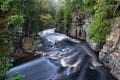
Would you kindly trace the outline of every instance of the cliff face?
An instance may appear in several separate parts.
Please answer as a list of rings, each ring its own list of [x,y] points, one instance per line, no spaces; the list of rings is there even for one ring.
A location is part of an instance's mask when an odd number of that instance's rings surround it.
[[[70,24],[71,25],[69,31],[70,36],[77,38],[81,40],[82,40],[86,41],[91,48],[95,51],[99,52],[102,47],[102,44],[101,43],[97,43],[93,42],[90,38],[90,22],[92,21],[92,17],[82,20],[80,16],[81,16],[81,12],[79,11],[76,12],[76,11],[72,13],[71,14],[71,18],[72,20]]]
[[[103,47],[100,52],[99,57],[99,58],[104,64],[106,66],[110,68],[110,72],[118,78],[119,78],[119,80],[120,80],[120,21],[120,17],[114,19],[115,23],[114,24],[113,29],[110,35],[107,37],[106,42],[103,46]]]
[[[103,63],[106,66],[110,68],[110,72],[114,75],[120,80],[120,17],[115,18],[113,19],[114,23],[113,27],[112,25],[113,28],[110,34],[106,39],[106,40],[105,44],[101,43],[97,43],[93,42],[90,38],[90,23],[92,19],[92,17],[86,19],[82,21],[79,20],[81,20],[80,17],[81,19],[80,15],[81,15],[80,11],[73,11],[75,12],[71,13],[71,21],[70,25],[71,25],[68,33],[69,33],[70,36],[77,38],[81,40],[82,40],[86,41],[89,46],[95,51],[99,52],[99,58]],[[84,25],[83,23],[84,21]]]

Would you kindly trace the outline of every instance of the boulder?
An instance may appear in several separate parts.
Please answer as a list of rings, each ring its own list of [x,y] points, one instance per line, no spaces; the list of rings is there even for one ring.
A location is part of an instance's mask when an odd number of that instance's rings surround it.
[[[23,49],[27,50],[28,49],[31,47],[34,40],[33,38],[29,37],[24,37],[23,40]]]

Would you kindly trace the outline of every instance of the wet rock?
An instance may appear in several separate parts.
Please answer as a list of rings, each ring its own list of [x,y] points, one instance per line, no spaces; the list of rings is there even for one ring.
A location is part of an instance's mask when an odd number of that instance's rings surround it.
[[[31,47],[34,40],[33,38],[29,37],[24,37],[23,40],[23,48],[26,50],[30,48]]]
[[[101,49],[103,44],[99,43],[97,43],[93,42],[90,38],[90,22],[92,21],[92,17],[88,18],[84,20],[85,23],[81,25],[80,26],[81,22],[77,19],[80,18],[79,14],[80,16],[80,12],[79,11],[76,15],[76,12],[73,12],[71,15],[72,20],[71,23],[70,29],[69,32],[70,36],[77,38],[81,40],[82,40],[86,41],[91,48],[95,51],[99,52]]]
[[[70,27],[69,33],[71,37],[79,38],[79,34],[80,26],[74,26],[74,24],[71,24],[71,29]]]
[[[103,44],[101,43],[96,43],[92,41],[94,40],[90,40],[88,43],[89,46],[95,51],[99,52],[101,49]]]
[[[63,30],[63,25],[60,23],[59,23],[56,25],[57,27],[55,31],[57,32],[64,33],[63,31],[64,29]]]
[[[38,54],[42,55],[42,56],[34,60],[28,62],[12,69],[10,70],[12,71],[19,70],[20,72],[24,72],[22,74],[26,76],[23,76],[25,80],[90,80],[95,79],[93,80],[98,80],[99,77],[102,80],[107,80],[105,79],[112,80],[117,80],[115,79],[114,79],[107,73],[99,69],[99,66],[96,65],[97,62],[95,56],[93,54],[92,56],[92,51],[86,47],[85,46],[87,45],[82,44],[72,41],[69,39],[62,39],[64,40],[55,39],[59,41],[54,44],[53,43],[51,48],[49,45],[53,42],[49,42],[53,40],[46,41],[42,42],[44,43],[42,47],[47,46],[49,47],[46,49],[46,47],[45,48],[44,50],[39,50],[35,51],[36,55]],[[46,38],[49,37],[51,40],[52,39],[60,37],[64,37],[63,36],[57,35],[54,33],[54,36],[58,36],[58,37],[53,37],[53,33],[52,35],[47,34],[48,36],[45,35],[43,38],[45,38],[44,40],[47,40]],[[24,53],[30,55],[27,55],[23,58],[19,58],[21,59],[20,61],[25,59],[32,58],[33,58],[34,54],[33,55],[28,53]],[[34,43],[37,45],[37,42]],[[96,62],[94,62],[95,60]],[[11,73],[10,74],[10,76],[12,72]],[[32,69],[33,68],[35,69]]]
[[[106,42],[102,49],[101,50],[99,55],[99,59],[104,63],[104,65],[110,68],[110,72],[114,75],[120,80],[120,27],[119,29],[120,25],[120,22],[119,24],[120,18],[119,16],[118,18],[113,19],[115,20],[115,21],[113,29],[110,35],[107,37]]]
[[[82,29],[81,25],[82,23],[80,15],[82,13],[78,10],[77,10],[72,13],[71,14],[71,21],[70,28],[69,32],[70,36],[77,38],[80,38],[80,35],[82,30],[81,27]]]

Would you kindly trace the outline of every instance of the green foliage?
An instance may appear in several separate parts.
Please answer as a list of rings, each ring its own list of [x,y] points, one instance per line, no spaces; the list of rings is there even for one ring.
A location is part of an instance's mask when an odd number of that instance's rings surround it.
[[[6,72],[8,71],[8,69],[13,65],[9,64],[6,64],[1,61],[0,62],[0,80],[6,80],[4,79],[8,78],[8,76]]]
[[[62,20],[63,19],[63,15],[64,11],[63,6],[60,6],[56,8],[55,21],[55,23],[59,23],[61,19]]]
[[[93,14],[94,13],[94,9],[93,8],[95,4],[95,0],[68,0],[70,1],[66,0],[60,4],[62,4],[62,5],[58,7],[57,6],[55,19],[56,23],[60,23],[59,22],[63,24],[64,26],[65,31],[68,27],[69,29],[69,20],[70,22],[69,18],[70,20],[70,15],[74,10],[78,8],[81,12],[83,12],[82,16],[86,15],[87,14],[91,14],[89,13]]]
[[[14,74],[13,78],[10,80],[23,80],[23,76],[18,73],[20,72],[16,71]]]
[[[12,36],[12,32],[11,31],[7,29],[9,25],[12,25],[16,28],[14,29],[18,29],[18,27],[22,27],[23,22],[24,24],[24,19],[21,8],[22,8],[22,5],[20,0],[1,0],[0,9],[0,14],[1,12],[0,17],[0,24],[1,22],[0,27],[0,80],[4,80],[8,78],[8,76],[7,72],[12,66],[9,61],[10,60],[9,58],[11,53],[11,49],[10,49],[12,42],[12,40],[14,36]]]
[[[9,23],[7,24],[11,24],[18,28],[18,27],[22,27],[23,22],[24,24],[24,19],[23,15],[19,15],[18,14],[14,15],[8,16],[8,21]]]
[[[22,7],[21,0],[2,0],[1,4],[2,2],[1,9],[1,10],[5,11],[9,11],[15,14],[16,13],[20,13],[22,9]]]
[[[86,18],[90,17],[95,13],[94,6],[96,3],[96,1],[94,0],[83,0],[83,5],[84,3],[83,9],[84,15],[85,13]]]
[[[67,31],[69,26],[68,27],[69,21],[69,19],[71,12],[75,9],[76,5],[75,7],[75,2],[74,2],[69,1],[65,3],[64,8],[64,22],[63,20],[64,24],[63,22],[64,28],[64,30]]]
[[[74,2],[66,2],[64,6],[64,18],[68,18],[70,15],[70,14],[75,8],[76,7]]]
[[[49,20],[51,17],[50,12],[50,8],[48,2],[48,0],[25,0],[24,4],[24,8],[25,22],[25,28],[30,30],[28,31],[31,33],[36,33],[42,30],[43,30],[44,26],[44,24],[45,24],[50,21]]]
[[[85,4],[87,4],[92,1],[89,0],[83,0],[84,5]]]
[[[63,22],[64,26],[63,30],[64,28],[64,31],[67,31],[69,28],[68,24],[69,25],[68,19],[67,21],[67,18],[65,18]]]
[[[16,35],[16,31],[18,31],[20,29],[24,30],[24,26],[30,33],[41,31],[39,30],[42,29],[44,24],[44,21],[48,21],[51,18],[49,5],[48,4],[48,0],[0,0],[0,61],[1,59],[0,64],[0,80],[5,80],[7,78],[7,74],[6,73],[10,67],[9,66],[9,62],[10,54],[13,53],[10,48],[11,48],[11,44],[13,44],[13,39],[16,37],[13,35]],[[14,78],[11,79],[13,80],[19,80],[23,79],[17,74],[15,74]],[[26,29],[24,32],[24,33],[26,32],[27,33]],[[23,37],[23,34],[22,35]]]
[[[93,19],[90,25],[91,39],[95,42],[100,42],[98,43],[103,42],[104,42],[106,38],[106,37],[109,33],[111,29],[111,27],[110,20],[105,19],[107,18],[107,13],[108,15],[107,11],[108,10],[103,8],[106,7],[107,7],[106,2],[105,2],[101,0],[102,1],[98,1],[95,7],[96,11]]]
[[[10,52],[4,52],[0,51],[0,58],[3,57],[9,57],[10,56]]]
[[[5,27],[10,26],[8,25],[12,25],[13,26],[15,30],[12,31],[15,31],[16,30],[17,32],[18,28],[18,27],[22,27],[23,24],[25,20],[24,21],[24,17],[22,9],[23,8],[21,0],[2,0],[1,4],[2,2],[0,9],[1,10],[3,14],[6,13],[8,13],[4,15],[4,17],[6,19],[6,23]],[[7,32],[9,32],[6,28],[3,30],[7,30]]]
[[[2,4],[1,7],[2,10],[5,11],[9,10],[10,5],[8,4],[13,0],[2,0],[1,3]]]
[[[75,10],[78,5],[79,7],[83,8],[81,7],[82,5],[82,0],[69,0],[71,1],[65,0],[66,1],[60,3],[63,5],[60,5],[60,6],[56,8],[56,12],[55,19],[56,25],[58,23],[62,23],[64,25],[64,29],[63,27],[64,31],[67,31],[69,28],[70,16],[71,12]],[[76,5],[77,5],[77,6],[76,6]]]
[[[91,39],[93,39],[94,42],[104,42],[106,38],[106,37],[109,33],[111,30],[111,23],[112,23],[110,19],[113,17],[118,16],[119,16],[120,8],[119,10],[120,2],[119,0],[64,0],[64,1],[61,6],[56,9],[56,14],[55,18],[56,24],[58,23],[62,23],[64,26],[63,30],[64,29],[66,32],[69,28],[70,20],[71,15],[70,15],[74,10],[77,11],[78,11],[78,9],[83,13],[79,15],[82,16],[81,19],[86,18],[90,18],[88,17],[94,16],[92,21],[90,25]]]

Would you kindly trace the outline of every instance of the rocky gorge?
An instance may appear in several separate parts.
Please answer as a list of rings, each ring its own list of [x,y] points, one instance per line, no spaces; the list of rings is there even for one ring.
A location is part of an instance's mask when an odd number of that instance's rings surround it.
[[[120,80],[120,0],[0,0],[0,80]]]
[[[71,22],[69,27],[70,27],[67,33],[70,36],[78,39],[81,40],[85,41],[89,46],[93,51],[94,49],[94,51],[99,53],[98,56],[99,60],[103,63],[105,67],[109,68],[109,71],[120,80],[120,17],[116,17],[112,19],[113,21],[112,25],[112,29],[109,35],[107,35],[106,41],[103,43],[98,43],[93,41],[90,37],[91,32],[90,31],[90,24],[93,18],[94,17],[85,18],[87,19],[82,20],[81,13],[80,11],[76,9],[73,13],[72,11],[70,18],[71,16]],[[59,28],[58,31],[60,31],[60,28],[58,27]]]
[[[79,70],[83,69],[82,68],[80,69],[78,65],[80,64],[84,64],[79,61],[78,60],[75,64],[74,59],[76,62],[75,56],[81,56],[83,55],[78,55],[78,53],[76,53],[75,54],[76,51],[82,53],[86,55],[85,57],[86,58],[81,61],[85,62],[83,61],[89,57],[84,52],[84,50],[88,49],[86,46],[88,46],[94,51],[95,51],[98,59],[102,64],[97,64],[97,67],[102,66],[102,65],[113,75],[120,80],[120,22],[120,17],[113,18],[114,23],[112,25],[112,29],[111,33],[107,36],[106,41],[103,43],[98,43],[93,41],[90,37],[91,32],[90,31],[90,24],[93,18],[94,17],[87,18],[83,20],[81,20],[80,12],[78,11],[73,11],[75,12],[71,13],[71,19],[70,28],[66,34],[68,34],[68,36],[75,38],[77,38],[78,43],[76,44],[76,40],[72,39],[73,42],[65,39],[71,39],[63,34],[55,33],[55,29],[47,30],[40,33],[38,34],[42,36],[41,37],[40,39],[38,35],[39,40],[33,42],[33,39],[29,38],[24,38],[23,48],[26,49],[28,54],[27,54],[23,52],[26,56],[25,56],[22,54],[24,56],[23,59],[19,58],[18,61],[15,62],[19,63],[19,59],[21,59],[20,61],[22,62],[27,61],[26,59],[33,59],[33,57],[37,58],[42,55],[43,56],[50,56],[44,59],[44,57],[41,63],[40,61],[40,64],[44,63],[45,64],[47,62],[48,66],[50,66],[53,68],[50,69],[54,71],[53,67],[54,68],[55,68],[55,72],[56,73],[52,74],[51,75],[60,74],[56,72],[60,68],[61,71],[61,68],[57,66],[61,66],[68,69],[62,69],[64,73],[65,70],[65,75],[58,75],[52,78],[54,79],[51,80],[57,80],[55,79],[62,80],[66,80],[70,79],[70,80],[74,79],[75,76],[73,76],[74,73],[76,76],[76,72]],[[93,67],[90,66],[90,72],[92,67],[92,69],[96,68],[96,61],[92,61],[94,62],[89,62],[92,63],[92,66]],[[61,31],[62,27],[62,24],[59,24],[58,28],[57,26],[57,31]],[[48,60],[49,58],[50,62],[52,57],[52,63],[55,63],[56,67],[51,66],[51,62],[50,64]],[[102,75],[103,75],[103,71],[101,74],[101,69],[96,71]],[[49,79],[42,78],[40,79],[47,80]],[[74,51],[75,55],[71,55]],[[26,75],[26,73],[22,72],[22,74]],[[28,79],[28,76],[26,76],[25,79]],[[84,44],[78,44],[79,43],[86,43]],[[86,53],[91,53],[90,51]],[[80,61],[81,59],[83,57],[80,57]],[[71,62],[72,60],[73,60],[72,65]],[[75,48],[72,47],[77,47],[77,49]],[[86,73],[89,74],[89,71]],[[81,50],[80,48],[82,48],[82,52]],[[18,56],[20,55],[17,55],[14,57]],[[72,77],[70,76],[71,74],[72,74]],[[50,78],[51,76],[49,74],[49,76]],[[64,77],[67,75],[68,77]],[[71,61],[70,58],[72,58],[72,59]],[[47,66],[45,65],[43,66],[46,66],[47,69]],[[44,75],[39,74],[42,76]],[[85,64],[85,65],[89,66],[86,64]],[[77,78],[80,79],[82,79],[81,78]],[[63,42],[60,41],[62,40]],[[60,59],[60,64],[59,62]],[[37,62],[36,65],[38,64]],[[75,40],[75,44],[74,42]],[[83,45],[87,45],[85,46]],[[96,58],[95,60],[97,60]],[[40,66],[39,64],[38,66]],[[84,74],[86,74],[85,72]],[[83,78],[85,77],[81,77]],[[63,36],[65,37],[62,37]],[[41,59],[40,60],[41,62]],[[14,71],[14,68],[13,69]],[[46,72],[47,74],[47,71]],[[36,78],[37,80],[37,77]],[[63,77],[65,78],[62,78]],[[26,57],[27,56],[27,58]]]
[[[39,33],[39,36],[32,42],[30,41],[29,43],[25,41],[24,45],[24,49],[26,49],[26,54],[25,52],[20,54],[19,52],[19,55],[14,55],[14,59],[15,57],[16,59],[14,62],[15,66],[8,71],[8,73],[10,77],[8,80],[10,80],[14,74],[14,72],[19,71],[19,72],[22,76],[24,80],[118,80],[103,68],[103,67],[94,54],[94,52],[86,45],[88,44],[81,43],[81,41],[74,39],[69,37],[64,34],[59,33],[55,32],[55,29],[49,29]],[[27,61],[24,59],[28,59],[30,60],[26,62],[23,61]],[[33,44],[31,45],[30,45],[31,42]],[[26,44],[30,44],[27,46],[26,45]],[[32,56],[32,60],[29,59],[31,58]],[[28,41],[29,41],[30,37],[28,40],[26,39]],[[22,64],[20,63],[23,62]],[[27,47],[29,46],[29,48]],[[33,58],[34,56],[34,60]],[[20,61],[22,62],[19,62]]]

